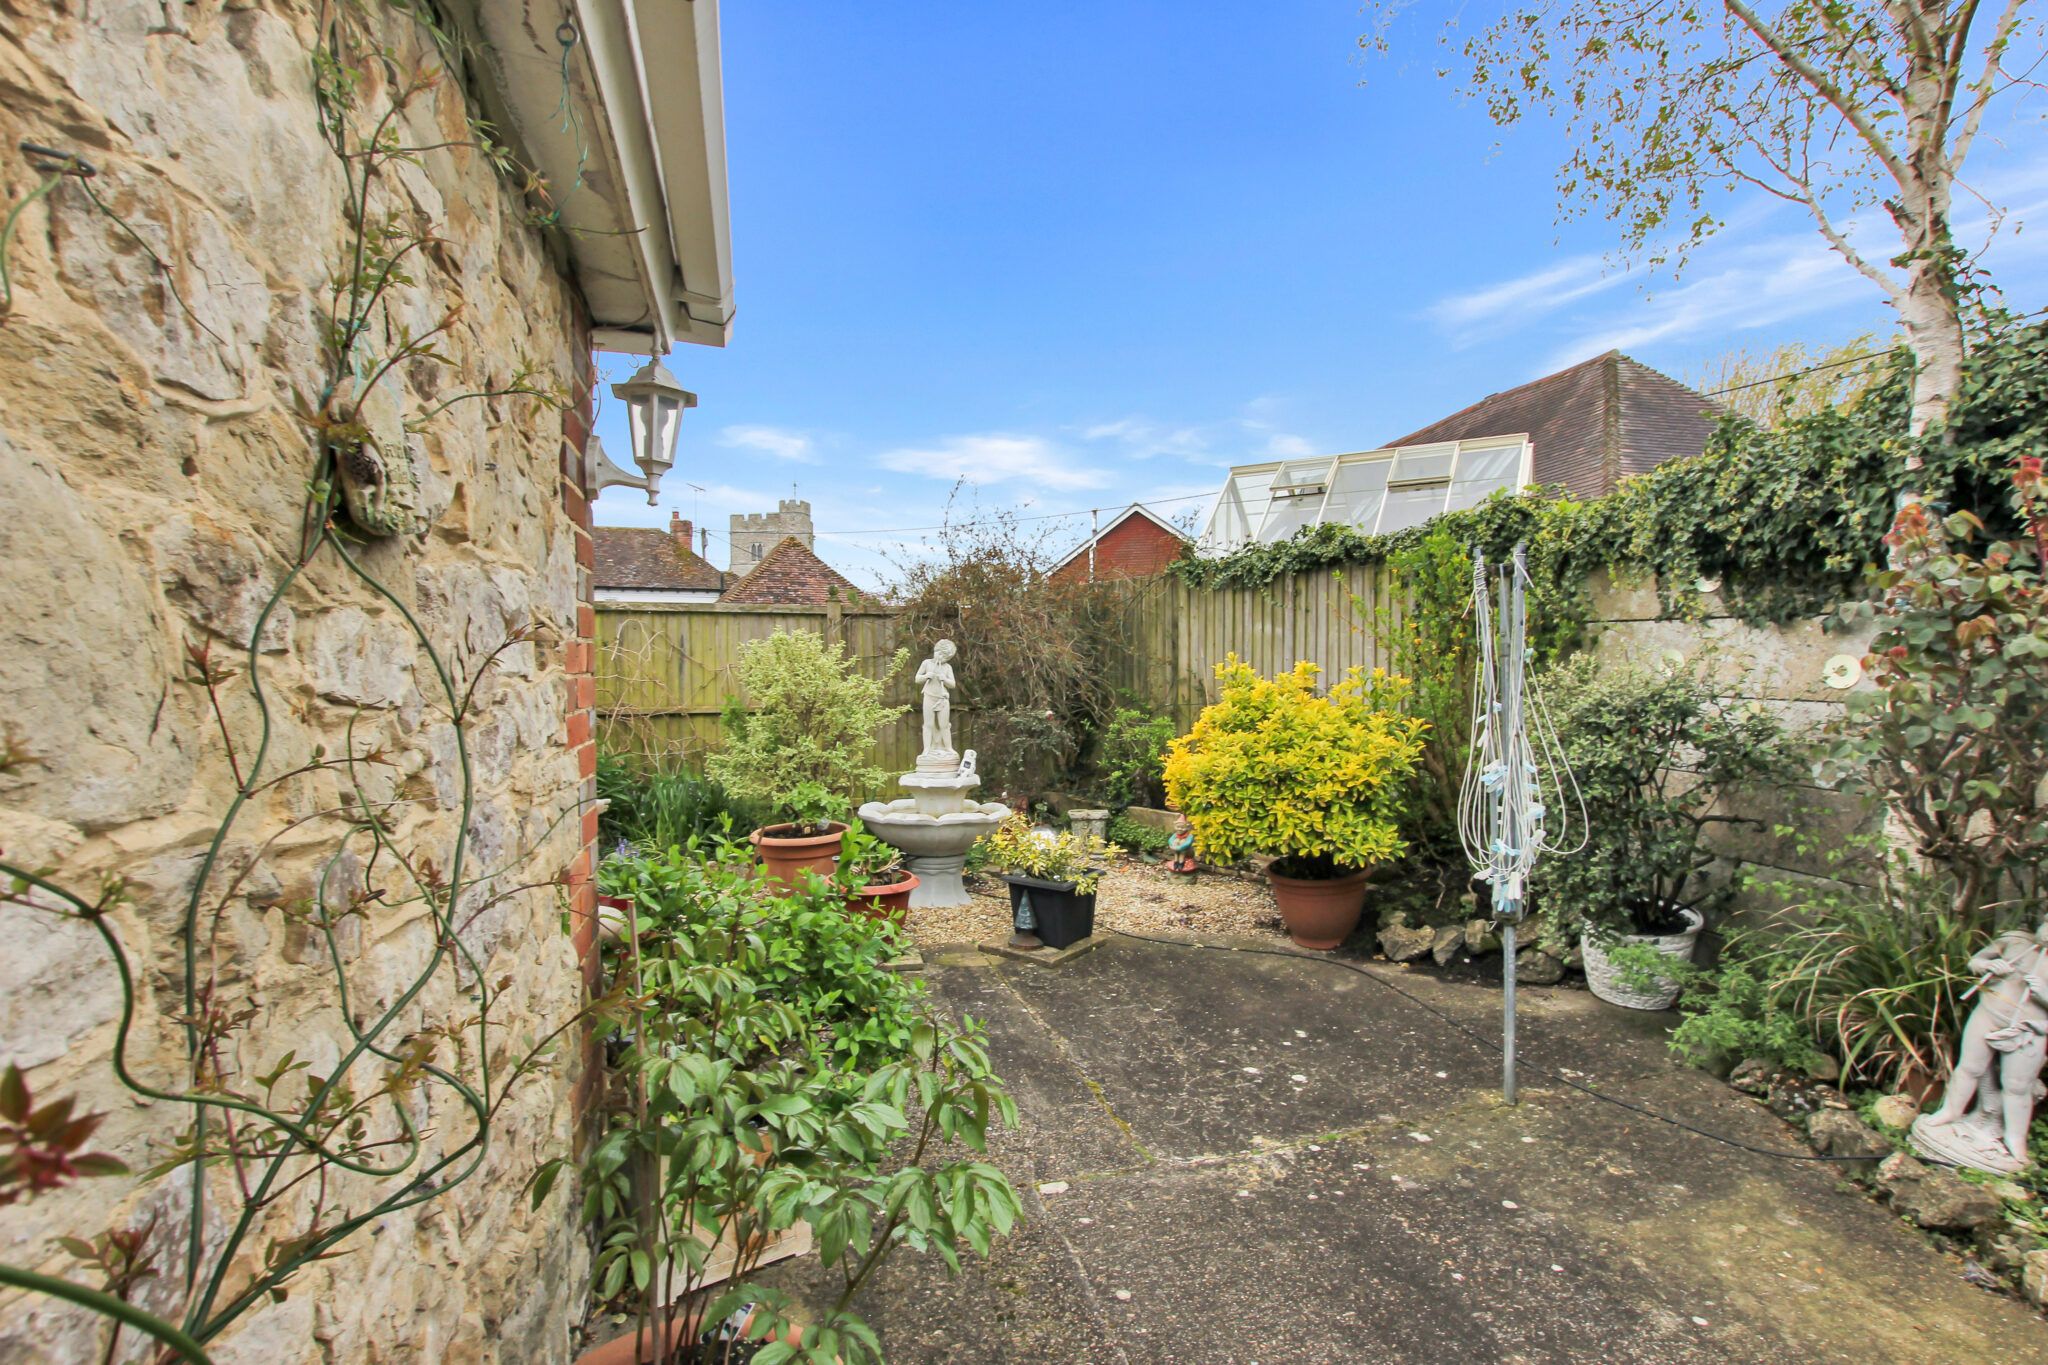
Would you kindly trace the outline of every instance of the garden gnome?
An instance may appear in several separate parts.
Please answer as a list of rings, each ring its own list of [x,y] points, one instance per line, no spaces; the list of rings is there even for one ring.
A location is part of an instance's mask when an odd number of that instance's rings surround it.
[[[955,684],[955,676],[950,661],[956,653],[956,646],[948,639],[940,639],[934,646],[931,656],[920,664],[913,680],[922,687],[923,755],[953,754],[949,691]]]
[[[1169,854],[1167,868],[1170,872],[1191,875],[1197,873],[1198,865],[1194,850],[1194,832],[1186,814],[1177,814],[1175,824],[1167,843]]]
[[[1941,1108],[1920,1118],[1911,1128],[1915,1148],[1929,1158],[2002,1174],[2018,1171],[2028,1164],[2027,1136],[2048,1051],[2048,919],[2033,934],[2015,930],[2002,935],[1972,958],[1969,965],[1981,978],[1971,993],[1980,997],[1967,1022],[1949,1086]]]

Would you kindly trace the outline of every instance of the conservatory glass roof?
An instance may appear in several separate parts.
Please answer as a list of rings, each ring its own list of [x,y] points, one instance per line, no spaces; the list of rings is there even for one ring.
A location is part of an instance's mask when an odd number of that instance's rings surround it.
[[[1200,545],[1206,552],[1222,552],[1248,543],[1281,541],[1304,527],[1340,522],[1364,533],[1387,533],[1415,526],[1440,513],[1472,507],[1496,491],[1527,486],[1530,445],[1524,434],[1481,438],[1233,467],[1215,504]]]

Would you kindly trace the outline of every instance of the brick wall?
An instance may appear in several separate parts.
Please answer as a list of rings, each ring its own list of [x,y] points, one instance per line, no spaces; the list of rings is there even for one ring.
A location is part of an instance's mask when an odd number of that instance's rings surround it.
[[[1095,547],[1093,566],[1094,577],[1098,580],[1147,577],[1162,571],[1185,550],[1185,542],[1144,515],[1127,516],[1101,536]],[[1090,573],[1090,556],[1084,551],[1054,573],[1054,579],[1060,581],[1087,581]]]

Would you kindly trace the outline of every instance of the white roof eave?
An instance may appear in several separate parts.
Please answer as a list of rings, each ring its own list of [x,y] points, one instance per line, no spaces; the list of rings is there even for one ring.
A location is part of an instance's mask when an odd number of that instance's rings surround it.
[[[565,240],[569,267],[589,306],[594,344],[601,349],[659,355],[682,342],[723,346],[734,314],[717,0],[568,0],[470,0],[469,20],[494,85],[508,139],[547,181]]]

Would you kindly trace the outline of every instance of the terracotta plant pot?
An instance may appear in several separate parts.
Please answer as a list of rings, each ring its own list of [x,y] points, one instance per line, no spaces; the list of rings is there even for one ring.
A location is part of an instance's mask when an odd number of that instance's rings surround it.
[[[655,1360],[658,1354],[657,1347],[664,1335],[668,1338],[668,1354],[694,1344],[697,1336],[684,1315],[679,1315],[663,1326],[651,1322],[637,1334],[630,1331],[586,1351],[576,1358],[575,1365],[638,1365]],[[801,1331],[793,1326],[784,1337],[785,1343],[794,1346],[801,1343]]]
[[[755,830],[749,838],[761,860],[764,881],[777,884],[784,890],[794,889],[800,882],[802,873],[808,870],[829,879],[833,873],[846,824],[831,821],[825,834],[803,835],[792,833],[799,827],[793,824],[771,825]]]
[[[879,919],[885,919],[900,925],[909,905],[910,896],[920,884],[920,879],[914,874],[904,871],[901,880],[890,883],[864,886],[848,900],[848,910]]]
[[[1291,940],[1298,946],[1319,951],[1335,950],[1349,937],[1361,918],[1369,872],[1359,871],[1334,878],[1306,879],[1291,877],[1269,868],[1268,876],[1274,898]]]

